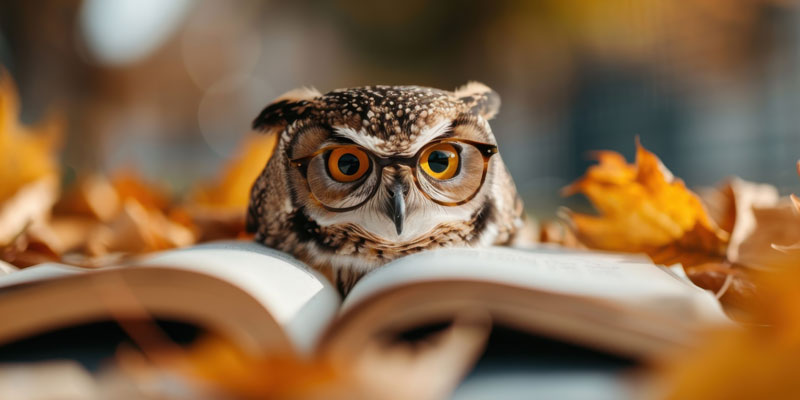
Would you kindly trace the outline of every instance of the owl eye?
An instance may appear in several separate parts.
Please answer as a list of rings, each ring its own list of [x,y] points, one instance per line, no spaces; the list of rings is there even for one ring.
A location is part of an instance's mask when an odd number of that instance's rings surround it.
[[[460,161],[458,152],[452,144],[446,143],[440,143],[425,150],[420,157],[420,166],[425,173],[438,180],[444,180],[452,178],[458,172]]]
[[[333,179],[339,182],[352,182],[357,180],[363,176],[368,170],[370,166],[369,158],[365,152],[355,147],[340,147],[331,151],[328,157],[327,168],[330,175]]]

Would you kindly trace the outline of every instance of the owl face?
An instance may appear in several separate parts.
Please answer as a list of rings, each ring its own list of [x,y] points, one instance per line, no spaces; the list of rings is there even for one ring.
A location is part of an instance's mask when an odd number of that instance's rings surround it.
[[[357,144],[363,133],[339,129],[332,137],[320,132],[322,142],[308,147],[318,149],[309,155],[298,157],[290,151],[287,155],[289,165],[297,170],[301,176],[294,181],[298,199],[317,223],[327,226],[347,224],[358,225],[371,234],[385,239],[408,241],[433,230],[435,226],[449,222],[468,219],[481,203],[481,190],[488,174],[491,157],[497,152],[497,148],[485,130],[475,125],[475,119],[462,119],[454,124],[450,122],[437,124],[428,132],[422,132],[423,140],[413,145],[401,146],[400,152],[387,152],[376,146],[371,146],[369,141]]]
[[[471,219],[485,205],[494,180],[495,163],[500,163],[495,140],[487,121],[496,112],[499,102],[495,93],[482,85],[472,84],[457,92],[448,92],[429,88],[381,86],[339,90],[323,95],[309,91],[279,100],[264,110],[255,123],[256,128],[285,125],[271,163],[280,163],[282,174],[272,178],[285,180],[289,195],[283,205],[288,209],[301,209],[308,218],[320,227],[350,227],[378,240],[393,242],[409,242],[435,231],[437,227]]]

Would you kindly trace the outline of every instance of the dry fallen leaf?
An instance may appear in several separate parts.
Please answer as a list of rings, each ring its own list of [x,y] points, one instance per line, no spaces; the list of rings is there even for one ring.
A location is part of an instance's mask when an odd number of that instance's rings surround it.
[[[171,216],[194,230],[199,241],[249,237],[245,230],[245,215],[252,185],[271,156],[277,141],[277,134],[252,134],[243,141],[236,157],[230,161],[217,181],[198,185],[188,196],[188,200],[172,211]]]
[[[342,378],[342,373],[334,369],[330,363],[317,359],[306,359],[288,354],[257,357],[247,354],[231,343],[216,337],[206,337],[198,342],[180,359],[179,370],[195,381],[204,385],[209,385],[240,398],[293,398],[308,397],[322,387],[331,388]]]
[[[708,290],[716,294],[730,317],[738,320],[743,316],[742,312],[758,293],[758,289],[753,281],[753,271],[739,265],[721,262],[717,263],[712,262],[693,266],[689,268],[684,268],[687,277],[698,287]]]
[[[9,244],[18,236],[22,234],[30,225],[42,223],[47,217],[58,196],[58,183],[56,177],[51,175],[41,178],[34,182],[23,185],[11,196],[0,203],[0,248]]]
[[[162,212],[166,212],[171,204],[171,197],[167,191],[151,182],[147,182],[133,169],[120,170],[112,176],[110,183],[116,192],[122,204],[128,200],[133,199],[144,207],[149,210],[158,210]]]
[[[8,73],[0,67],[0,247],[6,246],[30,224],[45,218],[57,197],[59,170],[57,160],[57,151],[60,145],[61,135],[61,123],[55,119],[51,118],[41,125],[34,127],[23,126],[19,121],[19,102],[16,89]]]
[[[251,187],[271,156],[277,141],[277,134],[252,134],[243,141],[237,155],[224,169],[222,175],[217,182],[201,185],[192,192],[188,203],[195,206],[204,206],[217,209],[232,209],[243,213],[249,201]]]
[[[788,238],[783,239],[784,243],[773,243],[772,248],[790,257],[790,261],[783,261],[788,263],[792,266],[799,264],[796,260],[800,260],[800,235],[793,235],[793,242],[789,242]],[[797,220],[797,216],[800,215],[800,199],[794,193],[788,197],[793,207],[795,221]],[[800,161],[798,161],[796,167],[798,175],[800,176]],[[795,224],[793,234],[796,233],[797,226]]]
[[[117,252],[137,254],[191,245],[195,242],[194,233],[186,227],[170,220],[158,210],[147,209],[135,199],[129,197],[124,203],[121,212],[108,224],[97,227],[88,238],[88,249],[90,254],[94,256],[101,256],[111,253]]]
[[[473,365],[483,349],[491,328],[489,316],[479,312],[470,312],[457,317],[450,327],[417,342],[389,342],[377,339],[364,344],[358,353],[337,357],[323,352],[310,359],[293,354],[252,355],[246,352],[224,338],[212,335],[204,337],[186,349],[170,346],[158,348],[149,346],[147,341],[136,341],[145,353],[128,350],[118,353],[117,367],[125,376],[141,385],[150,382],[152,387],[163,387],[166,375],[184,379],[172,380],[170,390],[180,384],[185,392],[203,394],[217,394],[212,398],[279,399],[437,399],[447,397]],[[156,398],[170,397],[166,391]]]
[[[770,269],[800,266],[800,253],[791,251],[793,244],[800,242],[800,215],[794,205],[787,201],[782,201],[772,206],[766,207],[753,207],[752,212],[754,219],[754,226],[752,230],[737,247],[737,252],[734,259],[736,262],[751,268],[764,269]]]
[[[64,192],[53,210],[56,215],[82,216],[99,221],[109,221],[119,213],[121,206],[121,200],[120,195],[115,187],[105,176],[98,174],[92,174],[81,178]]]
[[[800,203],[780,198],[776,187],[732,178],[719,187],[703,191],[702,200],[671,175],[656,157],[637,142],[637,159],[634,165],[627,164],[620,154],[609,152],[598,152],[599,164],[589,168],[585,176],[564,190],[565,194],[584,193],[600,212],[598,216],[568,213],[567,217],[580,243],[603,250],[647,253],[655,262],[664,264],[681,263],[690,279],[699,286],[714,292],[731,311],[745,307],[761,291],[752,281],[753,270],[793,267],[800,263],[800,253],[791,244],[800,242]]]
[[[780,197],[777,189],[773,185],[753,183],[737,178],[733,178],[714,189],[706,190],[703,197],[717,216],[725,221],[720,225],[730,226],[731,237],[726,253],[726,259],[729,263],[755,269],[779,268],[798,259],[775,248],[788,244],[800,242],[800,215],[790,199]]]
[[[590,167],[584,176],[563,190],[566,195],[581,193],[587,196],[598,211],[599,216],[569,212],[568,217],[578,239],[589,247],[603,250],[647,253],[655,262],[665,264],[683,263],[684,267],[719,261],[724,258],[729,235],[710,218],[698,196],[686,188],[683,181],[674,177],[654,154],[648,151],[637,142],[636,164],[632,165],[626,163],[623,157],[617,153],[605,151],[596,153],[599,164]]]
[[[49,223],[51,230],[60,238],[61,254],[72,249],[80,253],[65,255],[65,261],[86,266],[107,264],[106,260],[117,260],[121,257],[195,244],[198,234],[191,223],[173,213],[172,199],[166,190],[143,180],[133,169],[115,173],[111,180],[97,174],[81,178],[59,201],[54,210],[55,216]]]
[[[539,232],[538,243],[547,244],[552,244],[567,248],[586,248],[576,237],[574,231],[570,229],[564,221],[555,220],[553,221],[544,221],[540,223]]]
[[[800,382],[797,378],[797,361],[800,357],[800,303],[800,269],[788,268],[777,271],[760,272],[756,279],[756,285],[763,289],[757,297],[745,306],[752,320],[747,324],[709,333],[701,338],[701,345],[690,352],[677,354],[672,358],[658,363],[659,385],[669,399],[800,399]]]
[[[0,202],[9,198],[22,186],[48,176],[58,176],[57,152],[60,146],[61,136],[61,123],[57,119],[51,118],[41,125],[34,127],[23,126],[18,120],[20,111],[18,98],[16,89],[8,73],[0,68]]]

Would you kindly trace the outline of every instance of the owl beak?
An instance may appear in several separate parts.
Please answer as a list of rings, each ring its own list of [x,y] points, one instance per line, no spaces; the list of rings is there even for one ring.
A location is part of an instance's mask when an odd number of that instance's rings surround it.
[[[391,216],[395,225],[397,234],[400,235],[403,229],[403,224],[405,217],[406,210],[404,188],[402,184],[396,183],[391,190],[392,196],[391,207]]]

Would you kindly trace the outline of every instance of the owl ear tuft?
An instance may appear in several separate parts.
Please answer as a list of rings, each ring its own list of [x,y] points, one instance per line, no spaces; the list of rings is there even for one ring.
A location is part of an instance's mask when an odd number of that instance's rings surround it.
[[[471,113],[481,116],[487,120],[491,119],[498,113],[500,105],[500,98],[498,94],[486,85],[475,81],[472,81],[454,91],[455,96],[464,103]]]
[[[309,111],[312,105],[312,100],[322,94],[314,88],[302,87],[285,93],[277,98],[265,108],[261,112],[255,119],[252,124],[252,129],[260,131],[269,132],[277,128],[281,128],[297,119],[304,117]]]

